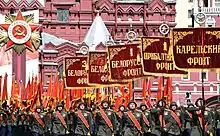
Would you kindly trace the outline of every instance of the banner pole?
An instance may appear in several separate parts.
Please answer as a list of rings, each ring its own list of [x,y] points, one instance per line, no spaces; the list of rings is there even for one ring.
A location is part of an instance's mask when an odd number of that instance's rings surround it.
[[[202,72],[202,97],[203,101],[202,108],[202,114],[203,118],[202,119],[202,123],[203,129],[204,131],[202,131],[202,135],[205,136],[205,124],[204,118],[205,116],[204,117],[205,107],[205,100],[204,85],[204,74],[203,73],[204,69],[204,65],[203,63]],[[202,28],[202,47],[204,47],[204,31],[203,30],[205,29]],[[204,58],[204,51],[203,53],[203,60]],[[201,25],[200,26],[201,28]]]

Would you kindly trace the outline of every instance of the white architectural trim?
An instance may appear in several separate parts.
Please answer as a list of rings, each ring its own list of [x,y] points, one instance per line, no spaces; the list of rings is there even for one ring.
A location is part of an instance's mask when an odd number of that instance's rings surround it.
[[[171,93],[176,94],[186,94],[187,92],[191,92],[191,95],[198,94],[200,94],[201,96],[202,91],[192,92],[194,91],[182,91],[182,90],[179,92],[174,91]],[[214,94],[214,95],[219,93],[216,91],[211,92],[209,91],[204,91],[206,95],[210,95]]]
[[[197,92],[197,84],[195,82],[193,85],[193,91],[196,92]]]
[[[58,53],[58,51],[56,50],[43,50],[43,53]]]
[[[210,6],[215,7],[215,0],[212,0],[212,5]]]
[[[210,92],[214,92],[214,85],[211,81],[210,86]]]
[[[220,81],[220,74],[219,73],[215,74],[217,75],[217,81]]]
[[[190,81],[190,72],[188,72],[187,76],[188,74],[188,78],[186,79],[184,79],[184,75],[181,76],[181,80],[186,81]]]
[[[179,89],[179,85],[176,84],[175,87],[175,91],[177,92],[181,91]]]
[[[208,70],[200,70],[199,74],[199,78],[201,82],[202,80],[202,74],[201,76],[202,72],[206,72],[207,79],[204,79],[204,81],[208,81]]]
[[[219,94],[220,84],[217,84],[217,94]]]

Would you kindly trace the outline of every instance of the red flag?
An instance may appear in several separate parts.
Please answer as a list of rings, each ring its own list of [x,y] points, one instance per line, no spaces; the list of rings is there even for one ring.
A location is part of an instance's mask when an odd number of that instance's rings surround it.
[[[21,84],[21,99],[22,101],[26,100],[27,94],[24,83],[23,81]]]
[[[149,77],[147,84],[147,94],[146,94],[148,98],[151,98],[151,79]]]
[[[145,104],[146,100],[147,88],[147,80],[145,78],[143,81],[142,95],[142,102],[144,102]]]
[[[34,78],[32,75],[32,80],[30,81],[30,78],[28,82],[30,82],[29,85],[29,87],[27,84],[27,99],[28,101],[32,101],[34,96]]]
[[[47,95],[49,98],[52,94],[52,85],[53,77],[52,79],[52,74],[51,72],[50,79],[47,91]]]
[[[1,95],[2,89],[2,76],[0,76],[0,98],[3,98],[1,97],[2,93]]]
[[[40,105],[40,99],[39,98],[40,90],[37,90],[35,95],[31,104],[31,110],[33,111],[36,107],[36,106]]]
[[[58,73],[56,73],[55,77],[55,81],[53,85],[53,91],[51,95],[54,100],[58,100],[57,99],[59,96],[59,84]]]
[[[129,96],[129,101],[133,99],[133,91],[132,82],[129,82],[128,84]]]
[[[64,99],[64,81],[62,79],[59,83],[59,101],[60,101]],[[71,91],[71,95],[72,93],[74,91]],[[72,94],[71,96],[73,96]]]
[[[163,91],[164,98],[167,98],[168,94],[168,88],[166,87],[164,87],[164,93]],[[168,80],[167,78],[167,82],[168,84]],[[167,86],[167,85],[166,84],[166,86]]]
[[[123,85],[121,86],[120,86],[119,90],[121,91],[123,99],[125,95],[124,89],[124,85]]]
[[[2,102],[5,102],[3,101],[8,100],[7,86],[7,76],[8,78],[7,72],[4,77],[4,81],[2,95]]]
[[[166,89],[167,87],[168,93],[167,98],[167,102],[169,105],[172,101],[172,79],[170,76],[167,80]]]
[[[162,91],[163,87],[163,82],[162,84],[163,80],[162,82],[162,77],[159,77],[158,86],[157,97],[157,101],[161,100],[163,96],[163,91],[162,93],[163,89]]]
[[[12,82],[11,91],[11,99],[14,99],[15,95],[14,97],[15,93],[15,80],[16,79],[12,78]],[[1,83],[2,81],[0,83],[0,91],[1,89]],[[2,77],[1,75],[0,80],[2,80]]]
[[[2,76],[0,76],[0,93],[2,89]],[[1,92],[0,94],[0,99],[1,97]]]
[[[71,106],[70,95],[70,91],[72,90],[65,90],[65,97],[66,103],[65,101],[66,107],[66,109],[69,110]]]

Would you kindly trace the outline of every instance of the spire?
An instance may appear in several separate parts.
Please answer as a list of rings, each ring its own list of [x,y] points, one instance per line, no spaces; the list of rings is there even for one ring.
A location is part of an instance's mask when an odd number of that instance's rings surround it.
[[[84,42],[89,46],[89,50],[92,51],[94,51],[97,45],[100,45],[98,44],[103,43],[105,46],[108,40],[109,42],[109,38],[110,34],[107,28],[98,12],[91,26],[84,39]]]

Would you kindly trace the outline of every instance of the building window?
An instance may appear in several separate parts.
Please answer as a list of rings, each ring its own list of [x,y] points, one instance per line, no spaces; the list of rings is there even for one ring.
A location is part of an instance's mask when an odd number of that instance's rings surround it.
[[[10,10],[10,14],[14,14],[15,12],[15,11],[12,7]]]
[[[183,75],[182,76],[182,80],[190,80],[190,72],[187,73],[189,74]]]
[[[215,7],[220,7],[220,0],[215,0]]]
[[[202,81],[202,77],[204,81],[208,81],[208,71],[206,70],[204,70],[200,72],[200,81]]]
[[[131,20],[132,21],[133,14],[134,13],[130,12],[128,14],[128,20]]]
[[[117,15],[117,20],[121,20],[122,15],[123,14],[119,12]]]
[[[208,7],[208,1],[210,0],[203,0],[204,4],[204,7]]]
[[[26,10],[27,9],[23,8],[22,7],[21,12],[25,12]]]
[[[195,83],[194,86],[193,91],[196,92],[197,90],[197,85]]]
[[[133,87],[139,87],[138,84],[138,80],[134,80],[133,83]]]
[[[210,84],[210,92],[213,92],[214,90],[214,85],[212,84]]]
[[[220,84],[218,84],[218,94],[220,94]]]
[[[57,9],[57,19],[58,21],[62,21],[65,22],[69,20],[69,10],[67,9]]]
[[[179,92],[179,87],[180,86],[176,85],[175,90],[177,92]]]
[[[143,22],[143,14],[142,12],[139,16],[141,22],[142,20]]]
[[[188,18],[191,18],[192,14],[192,10],[188,10]]]
[[[220,74],[218,70],[217,73],[217,81],[220,81]]]

